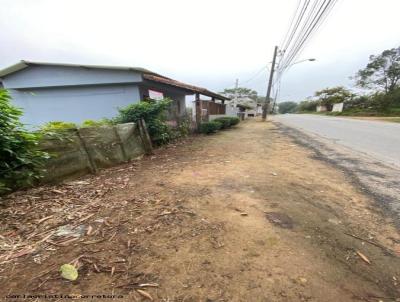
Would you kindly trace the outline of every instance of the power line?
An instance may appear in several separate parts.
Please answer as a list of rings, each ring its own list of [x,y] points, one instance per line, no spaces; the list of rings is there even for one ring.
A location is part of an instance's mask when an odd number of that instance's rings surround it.
[[[330,5],[334,3],[333,0],[324,0],[324,1],[321,5],[309,24],[306,24],[309,26],[303,31],[303,35],[297,39],[296,38],[296,42],[297,42],[295,47],[288,56],[285,63],[281,68],[285,69],[286,68],[287,68],[294,59],[300,52],[307,41],[311,35],[315,30],[321,23],[320,22],[327,11],[328,7],[330,7]]]
[[[293,37],[297,31],[298,28],[301,23],[301,19],[302,20],[310,2],[310,0],[306,0],[303,4],[301,11],[298,17],[290,35],[289,38],[286,43],[283,47],[282,50],[284,54],[291,43],[293,38]]]
[[[264,66],[259,70],[251,77],[247,80],[242,82],[241,84],[245,84],[250,82],[256,78],[258,76],[265,70],[269,70],[268,66]]]
[[[294,42],[293,41],[293,45],[292,50],[298,42],[307,25],[310,23],[310,20],[315,11],[316,8],[318,3],[321,1],[319,0],[318,0],[314,2],[307,17],[303,23],[303,25],[299,32],[299,33],[296,38]],[[289,56],[286,52],[287,57],[289,57]]]
[[[309,11],[307,16],[301,28],[298,32],[294,41],[294,43],[292,43],[289,51],[285,51],[280,61],[280,70],[283,71],[288,68],[290,64],[299,54],[312,34],[316,31],[325,19],[328,14],[332,9],[335,4],[336,4],[337,0],[323,0],[323,2],[320,0],[316,0]],[[295,36],[295,32],[293,30],[291,37]],[[290,43],[286,45],[290,46]],[[297,31],[298,25],[296,29]]]
[[[284,49],[283,46],[286,42],[290,32],[291,32],[292,27],[295,20],[300,7],[301,1],[299,0],[296,8],[293,15],[292,16],[290,24],[284,37],[284,38],[281,43],[279,49]]]
[[[301,4],[301,0],[300,0],[291,19],[289,27],[282,41],[281,46],[280,57],[276,67],[274,63],[271,69],[267,93],[266,103],[268,102],[271,90],[273,90],[274,98],[274,108],[275,106],[276,100],[280,92],[281,80],[283,73],[291,66],[293,61],[297,58],[314,32],[316,32],[324,21],[338,0],[315,0],[311,2],[311,0],[306,0]],[[273,80],[273,71],[277,66],[277,76]],[[277,51],[278,47],[276,45],[274,55],[274,62],[277,56]],[[265,115],[263,107],[263,109],[263,120]]]

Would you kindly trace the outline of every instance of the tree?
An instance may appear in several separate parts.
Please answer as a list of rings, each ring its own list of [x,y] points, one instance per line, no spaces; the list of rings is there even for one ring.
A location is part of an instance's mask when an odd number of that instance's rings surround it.
[[[305,100],[301,102],[298,105],[297,111],[300,112],[316,111],[316,108],[318,104],[318,101],[310,100]]]
[[[353,93],[347,89],[341,86],[337,86],[337,87],[330,88],[326,88],[319,91],[315,92],[315,97],[319,98],[317,99],[320,105],[326,106],[328,110],[331,110],[333,104],[338,103],[349,101],[354,97]]]
[[[236,98],[234,97],[240,98],[244,98],[248,97],[256,101],[258,96],[257,91],[247,88],[243,87],[240,87],[236,88],[228,88],[224,89],[224,91],[220,93],[230,98]]]
[[[367,64],[366,68],[359,70],[355,77],[357,86],[370,89],[375,88],[382,90],[386,93],[391,92],[396,88],[399,83],[400,79],[400,47],[398,47],[383,51],[379,56],[371,55],[369,59],[369,63]]]
[[[4,193],[10,190],[23,186],[30,185],[39,178],[41,173],[44,162],[48,157],[47,153],[42,152],[37,149],[38,140],[40,139],[40,135],[26,131],[19,119],[22,114],[21,110],[11,105],[11,98],[6,89],[0,89],[0,178],[0,194]]]
[[[286,102],[282,102],[278,104],[279,106],[279,113],[283,114],[287,113],[291,113],[295,112],[298,106],[299,105],[295,102],[288,101]]]

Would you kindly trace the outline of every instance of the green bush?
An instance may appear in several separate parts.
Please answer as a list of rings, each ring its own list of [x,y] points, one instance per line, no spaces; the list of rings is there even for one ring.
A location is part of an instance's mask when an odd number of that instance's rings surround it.
[[[11,105],[11,98],[6,90],[0,89],[0,159],[0,195],[12,190],[21,187],[33,184],[40,176],[43,171],[43,166],[44,162],[48,157],[47,153],[37,150],[37,145],[40,138],[40,134],[26,131],[19,119],[22,114],[21,110]]]
[[[216,121],[211,121],[213,122],[204,122],[200,124],[199,131],[204,134],[210,134],[214,133],[220,129],[221,129],[222,124],[221,123]]]
[[[174,139],[188,136],[191,132],[191,128],[192,120],[190,115],[189,114],[185,114],[185,115],[179,118],[178,124],[176,128],[174,130],[173,128],[173,133]]]
[[[229,117],[219,117],[221,118],[217,118],[212,121],[221,123],[221,129],[226,129],[230,127],[231,126],[231,122]]]
[[[173,137],[170,127],[165,124],[165,112],[170,108],[171,100],[169,99],[164,99],[159,101],[149,100],[144,101],[137,103],[129,105],[127,107],[119,109],[119,115],[113,120],[117,123],[121,123],[136,122],[140,119],[144,119],[147,125],[151,139],[156,145],[160,145],[169,142]]]
[[[230,121],[231,126],[233,126],[239,124],[240,120],[238,117],[228,117]]]
[[[113,124],[111,120],[106,119],[96,120],[92,120],[88,119],[90,120],[86,120],[82,123],[82,127],[98,127],[111,125]]]
[[[40,130],[43,132],[50,132],[60,130],[66,130],[70,129],[77,128],[77,125],[73,123],[60,121],[51,121],[41,126]]]

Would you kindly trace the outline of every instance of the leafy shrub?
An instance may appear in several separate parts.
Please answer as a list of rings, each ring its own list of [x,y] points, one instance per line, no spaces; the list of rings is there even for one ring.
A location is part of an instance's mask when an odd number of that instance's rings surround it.
[[[178,125],[174,130],[175,136],[175,138],[184,137],[188,136],[191,132],[191,128],[192,122],[191,115],[187,114],[185,114],[185,115],[179,118]]]
[[[144,101],[137,103],[129,105],[127,107],[119,109],[119,115],[113,120],[117,123],[121,123],[136,122],[141,119],[144,119],[147,125],[149,132],[149,134],[153,142],[158,145],[166,143],[172,139],[172,135],[171,130],[169,126],[165,124],[165,113],[169,108],[171,103],[171,99],[164,99],[159,101],[149,100]]]
[[[0,91],[0,180],[0,194],[3,194],[13,189],[24,186],[31,185],[38,179],[43,171],[43,166],[44,162],[48,157],[47,153],[43,152],[37,150],[37,145],[40,138],[40,134],[27,132],[24,128],[19,119],[22,114],[21,110],[11,105],[11,98],[6,90],[2,89]]]
[[[60,130],[65,130],[70,129],[77,128],[77,125],[73,123],[60,121],[52,121],[43,125],[40,129],[43,132],[48,132]]]
[[[217,118],[212,121],[219,122],[221,125],[221,129],[226,129],[230,127],[231,126],[231,122],[229,117],[219,117],[221,118]]]
[[[231,126],[237,125],[240,121],[241,120],[237,117],[228,117],[230,121]]]
[[[151,139],[156,145],[160,145],[168,143],[169,141],[173,139],[173,136],[172,129],[160,119],[153,119],[153,120],[148,121],[147,126]]]
[[[218,130],[221,129],[222,124],[219,122],[213,121],[211,122],[204,122],[200,124],[199,131],[204,134],[210,134],[214,133]]]
[[[96,120],[92,120],[88,119],[90,120],[86,120],[82,123],[82,127],[96,127],[112,125],[112,121],[107,119]]]

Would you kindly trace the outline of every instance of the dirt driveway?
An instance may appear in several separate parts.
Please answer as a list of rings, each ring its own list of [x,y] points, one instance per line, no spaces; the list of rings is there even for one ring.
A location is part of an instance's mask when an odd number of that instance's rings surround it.
[[[348,174],[316,158],[314,152],[298,145],[274,124],[248,120],[233,129],[210,136],[193,138],[157,151],[155,156],[103,171],[99,174],[60,185],[43,187],[10,195],[0,212],[1,222],[0,293],[4,301],[23,301],[5,296],[29,294],[42,295],[36,301],[67,301],[60,294],[81,295],[106,295],[102,297],[85,297],[79,301],[107,301],[106,296],[115,295],[115,301],[272,301],[400,301],[400,233],[374,200],[363,194]],[[58,271],[60,264],[71,263],[79,267],[79,278],[73,282],[62,279]]]

